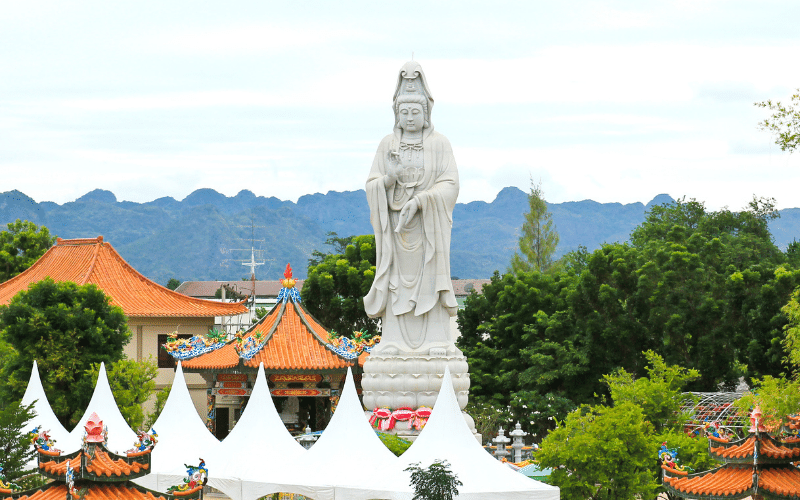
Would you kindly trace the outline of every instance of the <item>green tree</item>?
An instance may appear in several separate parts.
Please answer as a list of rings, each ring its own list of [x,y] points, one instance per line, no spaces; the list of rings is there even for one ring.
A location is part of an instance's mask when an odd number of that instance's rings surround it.
[[[180,286],[181,282],[175,278],[170,278],[166,286],[167,289],[173,290],[177,289],[178,286]]]
[[[107,366],[107,377],[118,408],[128,424],[133,429],[142,428],[145,420],[143,406],[155,391],[155,381],[158,371],[156,363],[150,358],[141,362],[128,359],[121,359]],[[88,394],[90,400],[99,374],[100,365],[95,363],[85,370],[83,379],[77,384],[76,390],[82,393],[82,399]]]
[[[1,369],[0,392],[5,402],[20,400],[30,378],[33,361],[37,359],[44,389],[54,413],[68,429],[78,421],[90,399],[91,393],[76,391],[91,365],[102,362],[110,365],[123,358],[123,347],[131,338],[123,310],[110,304],[110,299],[97,287],[91,284],[80,286],[70,282],[57,283],[48,278],[29,287],[12,298],[9,304],[0,306],[0,340],[7,342],[15,352]]]
[[[655,432],[661,432],[669,428],[680,429],[683,423],[680,409],[685,398],[682,390],[690,382],[699,378],[699,371],[692,369],[688,369],[678,366],[666,364],[661,356],[652,351],[646,351],[645,356],[649,364],[646,369],[648,376],[637,378],[623,369],[611,374],[604,375],[603,379],[609,387],[612,400],[616,405],[626,401],[641,407],[644,418],[652,424]]]
[[[652,434],[652,426],[644,417],[641,408],[628,402],[611,407],[601,406],[592,407],[584,406],[572,412],[543,441],[536,457],[540,464],[553,470],[548,482],[560,488],[562,500],[610,499],[617,500],[652,498],[657,487],[652,471],[656,450],[648,436]]]
[[[800,282],[800,272],[787,263],[787,256],[774,245],[767,224],[775,215],[773,200],[755,199],[741,212],[707,211],[701,202],[681,200],[651,209],[643,223],[632,232],[630,244],[608,243],[591,253],[579,252],[562,259],[566,264],[548,273],[528,272],[494,276],[481,295],[471,294],[457,318],[461,334],[457,344],[469,359],[474,402],[509,409],[529,433],[540,434],[554,425],[547,417],[562,418],[578,405],[597,403],[609,390],[600,377],[622,368],[634,378],[646,377],[648,361],[643,353],[652,350],[668,364],[696,370],[700,376],[686,384],[689,391],[713,391],[736,384],[743,375],[750,379],[781,374],[788,349],[784,341],[787,318],[780,311]]]
[[[6,281],[27,269],[51,247],[55,241],[55,237],[51,236],[48,229],[44,226],[38,227],[33,222],[17,220],[7,225],[8,230],[0,232],[0,282]]]
[[[788,322],[785,326],[786,335],[783,344],[787,355],[785,361],[788,366],[797,370],[794,374],[800,378],[800,288],[793,291],[789,301],[782,307],[781,311],[787,318]]]
[[[404,470],[410,472],[410,484],[414,489],[415,493],[412,500],[452,500],[458,496],[458,487],[464,485],[449,468],[449,463],[446,461],[440,461],[436,460],[426,469],[421,468],[419,463],[413,463]]]
[[[548,210],[541,184],[535,184],[531,179],[531,190],[528,197],[529,205],[529,212],[525,214],[525,220],[521,230],[522,234],[519,239],[519,249],[512,257],[510,265],[510,271],[516,274],[533,270],[541,272],[547,271],[553,265],[553,256],[559,241],[559,237],[553,222],[552,217]]]
[[[26,468],[29,462],[36,456],[26,431],[26,427],[35,415],[33,404],[27,405],[21,405],[18,401],[4,406],[0,410],[0,463],[7,478],[12,481],[31,472]]]
[[[758,124],[760,129],[770,132],[775,138],[775,143],[784,151],[793,152],[800,144],[800,89],[797,89],[795,93],[791,96],[791,100],[789,104],[785,105],[778,101],[774,102],[770,100],[755,103],[755,106],[768,109],[772,112],[771,116]]]
[[[316,253],[317,257],[308,268],[308,276],[303,285],[301,296],[306,309],[324,325],[342,335],[349,335],[354,331],[361,330],[372,335],[378,333],[377,320],[368,317],[364,309],[363,297],[368,293],[374,279],[376,257],[374,235],[363,235],[350,238],[342,253],[324,254]],[[344,243],[332,236],[328,240],[334,242],[338,251]]]

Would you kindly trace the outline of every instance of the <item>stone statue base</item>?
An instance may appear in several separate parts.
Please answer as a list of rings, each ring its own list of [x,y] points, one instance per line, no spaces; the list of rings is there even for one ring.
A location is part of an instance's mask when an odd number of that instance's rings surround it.
[[[439,392],[445,367],[449,367],[459,407],[463,410],[467,404],[470,382],[467,359],[459,350],[449,356],[443,348],[441,353],[427,353],[421,354],[411,353],[389,354],[373,353],[366,359],[361,383],[365,408],[384,409],[389,413],[401,409],[408,409],[416,412],[422,407],[433,408]],[[403,420],[391,418],[391,422],[384,422],[386,429],[378,429],[384,432],[394,434],[413,441],[420,432],[415,428],[414,419]],[[462,412],[469,428],[480,444],[481,436],[477,433],[472,417]],[[367,410],[367,416],[371,417],[374,412]]]

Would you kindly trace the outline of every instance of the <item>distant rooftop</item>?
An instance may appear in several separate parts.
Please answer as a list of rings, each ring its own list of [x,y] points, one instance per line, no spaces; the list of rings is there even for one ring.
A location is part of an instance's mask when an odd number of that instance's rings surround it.
[[[128,317],[207,317],[236,315],[248,312],[243,303],[224,303],[191,297],[175,292],[153,282],[138,272],[123,259],[109,243],[100,236],[96,238],[74,239],[61,239],[27,270],[0,285],[0,304],[6,304],[19,292],[28,289],[30,285],[49,277],[57,282],[72,282],[82,285],[90,283],[96,285],[110,297],[113,304],[122,308]]]

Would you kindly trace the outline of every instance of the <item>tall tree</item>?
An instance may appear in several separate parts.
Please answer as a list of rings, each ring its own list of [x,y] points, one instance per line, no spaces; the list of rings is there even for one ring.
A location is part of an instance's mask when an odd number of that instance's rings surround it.
[[[760,128],[769,132],[775,136],[775,143],[784,151],[793,152],[800,144],[800,89],[797,89],[795,93],[791,96],[791,100],[789,104],[785,105],[778,101],[767,100],[754,104],[758,107],[769,109],[772,113],[770,117],[759,123]]]
[[[315,251],[308,269],[308,276],[303,285],[301,296],[307,310],[325,326],[341,335],[351,335],[353,331],[361,330],[372,335],[378,333],[377,320],[368,317],[364,308],[363,297],[368,293],[374,279],[376,256],[374,235],[353,236],[344,241],[330,232],[328,243],[341,253],[326,254]]]
[[[575,254],[564,260],[570,263],[547,274],[532,272],[493,277],[480,294],[469,296],[458,319],[461,335],[457,343],[469,360],[474,401],[512,410],[515,417],[529,424],[525,430],[537,433],[552,427],[551,417],[561,419],[575,406],[599,402],[597,396],[609,395],[599,376],[622,368],[636,378],[646,375],[645,351],[652,350],[669,364],[697,370],[700,376],[686,385],[691,391],[716,391],[721,384],[734,386],[743,375],[750,379],[783,373],[782,362],[791,347],[784,344],[786,317],[779,312],[800,282],[800,270],[794,270],[783,253],[773,243],[766,224],[775,213],[770,200],[755,200],[743,212],[707,211],[701,202],[680,200],[672,204],[655,208],[632,234],[630,244],[606,244],[590,254]],[[537,417],[521,419],[531,413]]]
[[[7,225],[8,230],[0,232],[0,282],[6,281],[25,270],[40,258],[55,242],[55,237],[51,236],[48,229],[44,226],[38,227],[33,222],[17,220]]]
[[[131,335],[122,309],[111,304],[109,298],[97,287],[91,284],[80,286],[70,282],[57,283],[48,278],[29,287],[12,298],[9,304],[0,306],[0,339],[8,343],[14,351],[0,371],[0,396],[7,402],[20,400],[30,378],[33,361],[37,359],[44,389],[54,412],[65,427],[70,428],[79,420],[91,397],[91,392],[77,390],[92,364],[103,362],[109,365],[123,358],[123,346],[129,342]]]
[[[35,453],[28,436],[26,427],[35,415],[33,404],[27,405],[21,405],[18,401],[0,408],[0,464],[6,477],[12,481],[30,472],[26,468],[29,462],[35,458]]]
[[[521,229],[522,234],[519,239],[519,250],[511,257],[510,270],[515,274],[533,270],[541,272],[547,271],[553,265],[553,256],[559,241],[559,237],[553,222],[552,217],[548,210],[541,184],[535,184],[531,179],[531,190],[528,198],[530,211],[525,215],[525,220]]]

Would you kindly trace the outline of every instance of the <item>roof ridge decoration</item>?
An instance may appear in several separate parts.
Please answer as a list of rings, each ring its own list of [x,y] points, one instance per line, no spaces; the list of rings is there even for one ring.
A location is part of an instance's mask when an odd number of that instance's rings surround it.
[[[179,339],[177,330],[168,334],[168,340],[161,347],[174,358],[178,360],[187,360],[218,349],[227,345],[229,341],[224,333],[215,329],[210,329],[207,335],[195,335],[188,339]]]
[[[244,337],[246,332],[238,332],[235,337],[235,349],[240,358],[248,361],[262,349],[272,337],[278,326],[285,312],[287,299],[282,302],[279,301],[276,307],[280,307],[269,331],[265,333],[255,329],[251,335]],[[266,314],[262,320],[272,315]],[[292,275],[290,269],[288,274]]]
[[[299,291],[295,288],[296,280],[293,279],[290,263],[287,264],[284,274],[284,279],[281,281],[282,287],[277,297],[277,302],[286,302],[291,299],[293,301],[298,303],[301,302],[301,297]]]
[[[363,330],[352,331],[352,338],[345,335],[339,335],[333,330],[329,333],[327,345],[330,350],[346,359],[351,360],[357,358],[364,352],[370,353],[373,347],[381,340],[381,336],[377,334],[373,335]]]
[[[8,480],[5,475],[2,465],[0,465],[0,493],[7,494],[16,492],[21,490],[20,486]]]

